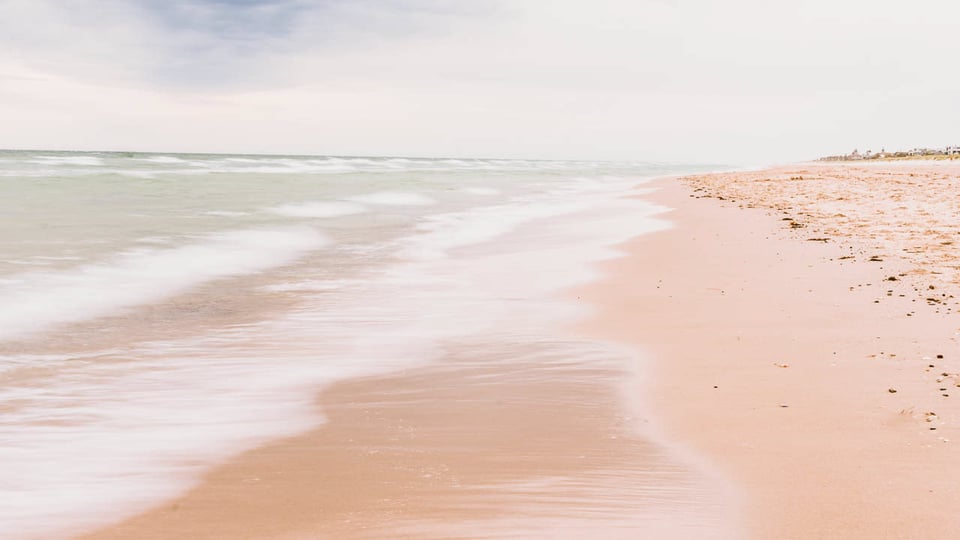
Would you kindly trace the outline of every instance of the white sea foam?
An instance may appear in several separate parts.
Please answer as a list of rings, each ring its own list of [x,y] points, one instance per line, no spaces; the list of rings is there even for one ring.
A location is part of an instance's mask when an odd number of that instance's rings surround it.
[[[139,158],[130,158],[135,160],[153,163],[173,164],[176,163],[188,163],[188,161],[181,158],[174,156],[158,155],[154,156]]]
[[[96,169],[55,168],[57,169],[40,169],[30,170],[26,169],[18,170],[8,170],[0,171],[0,177],[27,178],[59,178],[82,177],[95,175],[102,172]]]
[[[21,281],[20,285],[0,287],[0,340],[47,329],[59,325],[112,314],[122,309],[153,302],[181,293],[191,287],[210,280],[256,272],[291,262],[307,251],[319,248],[326,242],[323,236],[310,228],[233,231],[215,234],[189,245],[167,249],[143,249],[124,252],[107,261],[52,273],[36,272],[16,277]]]
[[[499,190],[493,188],[483,187],[467,187],[462,189],[465,192],[474,195],[488,196],[497,195],[501,193]]]
[[[442,257],[451,249],[489,241],[509,232],[524,224],[539,220],[582,212],[598,205],[598,199],[608,199],[612,190],[625,188],[624,182],[603,182],[595,180],[572,181],[563,187],[552,190],[546,195],[530,200],[521,199],[507,204],[478,207],[464,212],[444,213],[429,216],[417,227],[426,233],[415,238],[415,242],[405,251],[405,255],[421,258]]]
[[[224,173],[288,174],[308,174],[341,173],[352,172],[358,170],[355,166],[345,162],[332,162],[328,160],[319,160],[284,158],[258,158],[254,159],[238,158],[227,158],[215,160],[199,161],[195,163],[211,172]]]
[[[170,244],[173,239],[169,237],[161,236],[150,236],[148,237],[142,237],[136,240],[137,243],[150,244],[156,244],[161,245]]]
[[[33,258],[38,259],[55,261],[76,260],[81,260],[81,258],[74,256],[63,255],[61,256],[37,256]]]
[[[263,289],[273,292],[325,292],[339,290],[356,282],[344,280],[307,280],[266,286]]]
[[[360,203],[389,206],[425,206],[435,204],[435,200],[421,194],[412,192],[383,191],[351,197],[350,200]]]
[[[47,165],[70,165],[93,166],[100,166],[104,163],[101,158],[93,156],[36,156],[32,162]]]
[[[125,176],[133,178],[144,179],[150,179],[148,180],[156,179],[161,171],[132,170],[114,170],[112,172],[121,176]]]
[[[292,203],[279,206],[267,209],[270,212],[284,216],[304,218],[326,218],[339,217],[363,213],[369,209],[361,205],[349,202],[339,201],[320,201],[318,202]]]
[[[0,388],[0,401],[15,403],[0,425],[0,460],[4,465],[0,473],[0,538],[58,538],[109,522],[125,512],[136,511],[183,491],[198,472],[235,448],[251,446],[270,438],[291,435],[319,421],[310,411],[309,392],[296,390],[305,384],[296,379],[303,377],[316,384],[334,373],[351,373],[342,366],[308,366],[299,370],[293,364],[277,362],[276,370],[263,370],[263,361],[278,351],[258,350],[263,356],[216,357],[197,348],[184,347],[178,355],[151,359],[148,350],[119,351],[124,355],[138,357],[137,363],[98,363],[76,358],[27,358],[32,365],[62,365],[44,378],[44,387],[27,392],[15,386]],[[269,403],[270,413],[262,410],[263,403]]]
[[[239,217],[249,215],[249,212],[236,211],[218,210],[204,212],[206,216],[207,215],[221,217]]]
[[[279,174],[308,174],[339,173],[352,172],[358,169],[349,165],[342,164],[320,165],[314,165],[303,163],[288,163],[281,166],[261,166],[241,168],[234,168],[220,170],[217,172],[238,173]]]

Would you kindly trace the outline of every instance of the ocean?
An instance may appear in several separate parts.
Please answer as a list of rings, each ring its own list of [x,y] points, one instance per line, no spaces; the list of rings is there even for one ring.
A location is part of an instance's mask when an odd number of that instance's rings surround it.
[[[325,419],[314,403],[318,390],[336,381],[443,361],[452,343],[497,341],[522,344],[552,358],[571,356],[617,362],[615,348],[567,339],[561,329],[588,311],[562,291],[598,278],[598,262],[618,256],[616,246],[632,237],[668,227],[661,208],[642,199],[643,183],[657,176],[711,170],[711,166],[528,160],[168,154],[95,152],[4,151],[0,153],[0,519],[0,538],[55,537],[64,526],[77,531],[103,525],[184,492],[209,468],[244,450],[321,425]]]

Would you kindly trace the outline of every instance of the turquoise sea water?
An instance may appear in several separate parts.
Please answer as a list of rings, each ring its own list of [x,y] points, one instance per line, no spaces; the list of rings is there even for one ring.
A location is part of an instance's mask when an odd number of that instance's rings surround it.
[[[256,156],[0,151],[0,442],[0,537],[56,537],[58,527],[93,527],[180,493],[204,470],[228,456],[270,439],[295,433],[323,423],[312,404],[317,389],[338,379],[443,360],[444,345],[457,340],[509,339],[555,347],[558,325],[580,314],[559,292],[596,277],[595,263],[616,256],[615,245],[633,236],[663,228],[662,209],[629,194],[651,177],[711,168],[640,163],[282,156]]]

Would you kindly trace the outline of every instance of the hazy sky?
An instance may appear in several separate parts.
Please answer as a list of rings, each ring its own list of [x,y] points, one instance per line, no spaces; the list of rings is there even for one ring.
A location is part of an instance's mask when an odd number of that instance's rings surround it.
[[[385,155],[630,159],[758,164],[852,150],[960,144],[960,1],[725,0],[0,0],[0,147]]]

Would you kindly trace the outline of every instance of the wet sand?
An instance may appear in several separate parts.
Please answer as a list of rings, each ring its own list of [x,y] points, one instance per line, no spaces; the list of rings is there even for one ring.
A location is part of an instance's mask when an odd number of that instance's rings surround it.
[[[960,168],[911,164],[886,167],[804,165],[759,172],[703,176],[662,182],[654,199],[677,210],[666,215],[677,227],[661,234],[637,238],[627,246],[630,256],[606,267],[611,277],[583,294],[602,308],[589,327],[595,334],[644,347],[655,359],[651,399],[670,436],[706,456],[746,491],[745,520],[751,538],[955,538],[960,526],[960,462],[956,458],[960,435],[960,354],[956,337],[960,322],[955,314],[957,251],[948,244],[960,231],[956,211]]]
[[[183,497],[83,539],[348,538],[584,538],[599,534],[606,538],[636,538],[640,533],[656,538],[732,538],[726,503],[717,495],[723,491],[661,444],[644,434],[644,419],[629,416],[618,388],[630,375],[618,363],[566,355],[542,355],[539,344],[499,346],[478,343],[461,345],[470,354],[447,357],[446,364],[339,383],[322,393],[318,402],[328,422],[314,431],[245,453],[207,475],[200,484]]]

